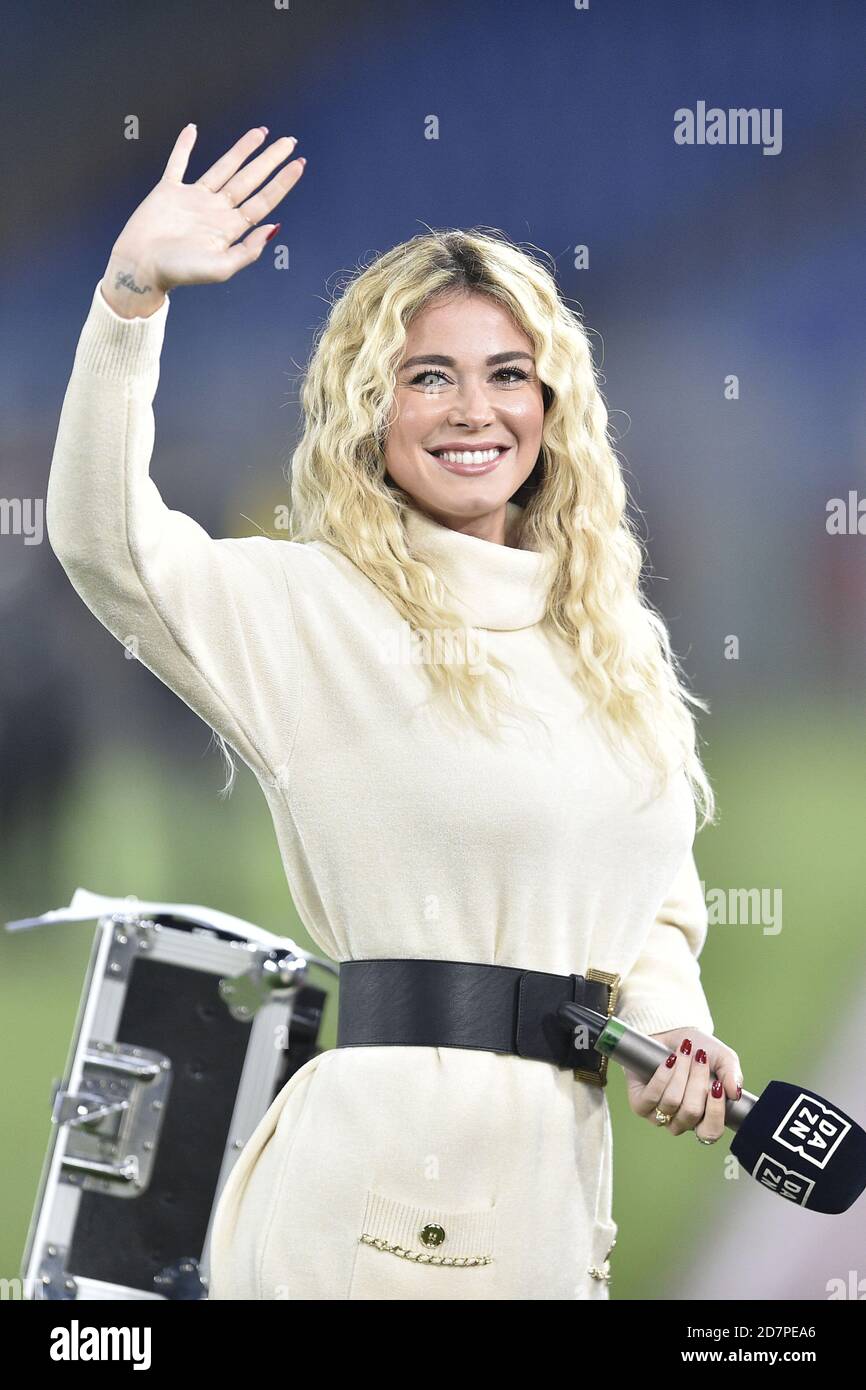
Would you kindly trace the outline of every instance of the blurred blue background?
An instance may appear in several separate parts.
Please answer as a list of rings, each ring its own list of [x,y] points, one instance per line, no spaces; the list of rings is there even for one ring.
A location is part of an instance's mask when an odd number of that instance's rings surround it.
[[[156,409],[157,435],[152,474],[169,506],[192,513],[214,536],[269,531],[297,434],[299,373],[343,275],[424,227],[494,227],[553,256],[560,286],[592,332],[619,448],[652,562],[648,592],[664,613],[690,681],[712,704],[700,730],[722,817],[695,845],[707,888],[780,890],[785,912],[780,933],[746,921],[712,927],[701,965],[718,1035],[739,1052],[750,1091],[777,1076],[811,1085],[866,1122],[866,1088],[853,1039],[863,1039],[866,944],[862,858],[866,804],[866,533],[827,534],[829,499],[866,496],[864,293],[864,7],[857,2],[601,3],[377,3],[162,3],[53,3],[4,13],[2,328],[2,498],[43,500],[57,423],[79,333],[115,237],[157,179],[181,126],[195,120],[200,132],[187,177],[193,180],[253,124],[296,137],[309,162],[302,182],[273,215],[284,225],[258,263],[225,285],[182,289],[172,294]],[[99,892],[207,903],[304,940],[282,872],[265,802],[242,762],[232,798],[219,800],[225,769],[204,725],[88,614],[49,548],[5,527],[0,539],[0,913],[4,922],[65,904],[79,884]],[[613,1298],[829,1298],[852,1271],[866,1280],[866,1199],[839,1218],[789,1208],[732,1173],[724,1153],[660,1133],[628,1111],[621,1072],[609,1084],[615,1135]],[[3,1103],[0,1276],[16,1274],[48,1133],[50,1081],[62,1073],[93,927],[54,926],[0,939]],[[782,110],[782,150],[766,156],[759,145],[677,145],[673,112],[705,105]],[[587,246],[589,267],[575,268],[575,247]],[[125,139],[129,116],[138,117],[139,139]],[[725,398],[728,377],[739,379],[739,399]]]

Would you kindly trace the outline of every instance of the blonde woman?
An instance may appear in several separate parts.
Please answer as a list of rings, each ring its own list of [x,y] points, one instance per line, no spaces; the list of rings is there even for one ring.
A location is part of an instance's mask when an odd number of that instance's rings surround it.
[[[63,407],[46,502],[50,541],[77,592],[99,620],[190,706],[253,771],[268,802],[294,903],[314,942],[342,965],[338,1044],[294,1073],[247,1141],[224,1187],[210,1237],[212,1299],[607,1299],[613,1242],[611,1129],[600,1056],[554,1023],[556,999],[582,999],[665,1041],[671,1055],[647,1084],[629,1075],[630,1107],[650,1123],[712,1143],[723,1133],[724,1105],[742,1083],[737,1055],[716,1039],[697,964],[708,924],[692,849],[698,815],[713,819],[713,796],[697,754],[694,722],[663,623],[640,593],[641,549],[626,520],[626,494],[585,332],[540,260],[493,232],[421,234],[376,259],[346,285],[314,347],[303,390],[304,434],[293,458],[291,536],[212,539],[192,518],[166,506],[149,475],[160,352],[173,288],[227,280],[258,259],[274,226],[264,221],[304,172],[290,142],[252,129],[194,182],[183,182],[197,132],[181,131],[159,183],[126,223],[93,296]]]

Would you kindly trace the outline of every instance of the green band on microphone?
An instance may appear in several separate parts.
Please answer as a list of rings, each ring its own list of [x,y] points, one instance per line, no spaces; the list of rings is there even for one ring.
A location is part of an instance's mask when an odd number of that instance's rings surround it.
[[[617,1017],[611,1017],[593,1045],[596,1051],[609,1056],[613,1054],[617,1046],[626,1032],[626,1026]]]

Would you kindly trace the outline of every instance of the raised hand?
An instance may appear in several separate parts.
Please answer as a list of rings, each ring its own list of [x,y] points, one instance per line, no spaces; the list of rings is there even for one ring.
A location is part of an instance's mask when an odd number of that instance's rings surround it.
[[[244,163],[267,139],[264,127],[250,130],[193,183],[182,182],[197,135],[194,125],[180,131],[159,182],[134,212],[114,244],[101,289],[109,304],[125,317],[148,316],[161,305],[165,292],[179,285],[224,282],[258,258],[275,224],[258,226],[302,176],[305,160],[294,160],[274,175],[274,170],[294,151],[295,137],[279,138],[248,163]]]

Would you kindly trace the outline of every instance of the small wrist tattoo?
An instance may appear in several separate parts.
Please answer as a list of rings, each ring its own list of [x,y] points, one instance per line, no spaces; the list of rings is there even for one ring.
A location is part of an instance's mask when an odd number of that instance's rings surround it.
[[[150,285],[140,286],[135,283],[134,277],[131,273],[116,271],[115,288],[116,289],[122,286],[130,290],[135,293],[144,294],[152,291],[153,287]]]

